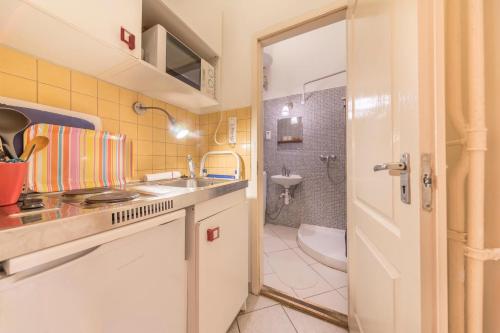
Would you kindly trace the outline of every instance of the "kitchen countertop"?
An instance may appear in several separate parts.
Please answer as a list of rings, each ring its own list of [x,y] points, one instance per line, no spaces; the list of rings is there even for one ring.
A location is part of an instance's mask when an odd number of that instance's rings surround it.
[[[38,195],[44,200],[45,208],[31,211],[21,211],[17,205],[0,207],[0,262],[15,257],[81,238],[140,221],[188,207],[247,187],[248,180],[238,180],[217,183],[206,187],[193,188],[177,187],[167,194],[159,195],[151,195],[143,194],[138,198],[131,201],[105,206],[97,206],[87,207],[78,204],[63,202],[60,193],[44,194]],[[134,190],[134,186],[141,185],[159,184],[168,186],[168,181],[131,183],[120,189]]]

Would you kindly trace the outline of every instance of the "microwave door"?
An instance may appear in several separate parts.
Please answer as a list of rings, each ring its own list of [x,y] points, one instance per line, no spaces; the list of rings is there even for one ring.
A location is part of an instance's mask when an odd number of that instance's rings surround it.
[[[201,87],[201,58],[198,56],[186,46],[178,40],[172,35],[167,33],[166,54],[166,72],[189,85],[199,90]]]

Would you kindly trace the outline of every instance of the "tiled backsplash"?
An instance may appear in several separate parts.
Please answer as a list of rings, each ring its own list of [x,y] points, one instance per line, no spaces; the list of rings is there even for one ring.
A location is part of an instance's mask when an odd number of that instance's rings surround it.
[[[271,140],[265,140],[264,145],[265,160],[264,167],[267,174],[267,212],[274,216],[283,201],[278,198],[283,189],[280,185],[274,184],[270,180],[271,175],[281,174],[283,165],[291,169],[291,173],[300,175],[305,178],[302,183],[297,186],[294,192],[294,198],[289,206],[284,206],[279,217],[274,221],[266,213],[266,222],[296,227],[303,223],[346,229],[346,194],[345,171],[345,113],[342,99],[345,95],[345,86],[308,93],[305,105],[300,104],[300,95],[296,95],[264,101],[264,122],[266,131],[271,131]],[[283,118],[280,114],[284,105],[289,102],[293,102],[294,106],[289,117],[302,117],[303,125],[303,143],[291,143],[277,144],[277,120]],[[328,171],[332,180],[328,178],[326,163],[319,160],[319,154],[335,154],[337,159],[331,162]]]
[[[176,170],[187,173],[186,154],[192,154],[198,170],[200,156],[207,150],[236,149],[241,155],[249,167],[249,158],[250,108],[222,112],[224,118],[229,114],[238,116],[239,130],[237,147],[218,147],[208,138],[215,128],[218,113],[201,116],[179,108],[70,69],[65,68],[0,45],[0,95],[21,100],[48,105],[99,116],[102,121],[104,130],[124,134],[134,143],[134,178],[139,178],[146,173]],[[158,106],[167,109],[180,123],[185,125],[195,136],[179,140],[169,134],[167,117],[160,111],[148,110],[144,115],[138,116],[132,111],[132,104],[138,100],[147,106]],[[219,173],[228,169],[231,164],[223,158],[210,159],[210,165]],[[227,134],[227,120],[220,130],[220,138]]]

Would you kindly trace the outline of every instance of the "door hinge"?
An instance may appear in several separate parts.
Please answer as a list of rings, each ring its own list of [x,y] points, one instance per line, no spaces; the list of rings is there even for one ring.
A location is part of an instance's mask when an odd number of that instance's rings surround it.
[[[422,172],[421,183],[422,189],[422,209],[428,211],[432,211],[432,194],[433,178],[431,162],[431,154],[426,153],[422,155],[421,160]]]

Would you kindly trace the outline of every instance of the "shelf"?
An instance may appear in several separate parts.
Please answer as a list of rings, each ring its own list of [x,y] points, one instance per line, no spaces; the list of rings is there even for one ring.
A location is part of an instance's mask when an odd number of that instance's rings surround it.
[[[160,71],[155,67],[145,61],[136,59],[132,63],[113,73],[106,73],[102,78],[110,82],[141,93],[151,97],[159,99],[173,105],[178,106],[198,114],[201,114],[210,112],[219,105],[218,101],[210,97],[205,95],[198,90],[173,77],[166,73]]]

